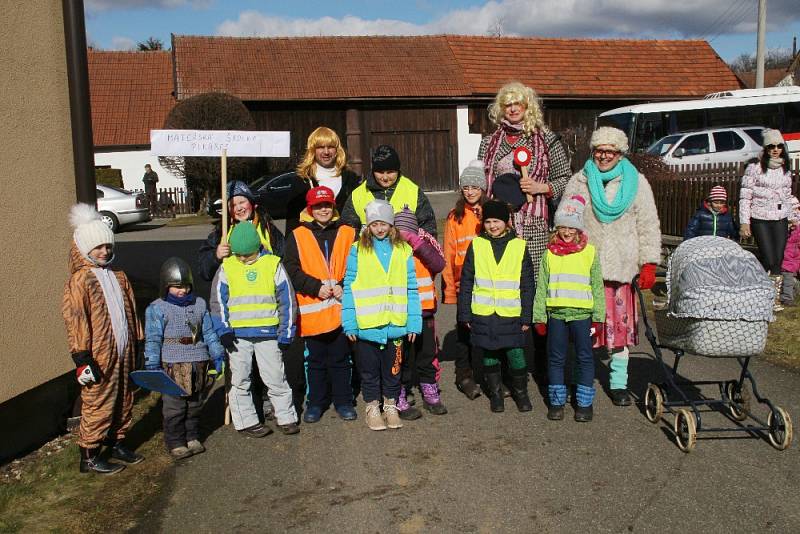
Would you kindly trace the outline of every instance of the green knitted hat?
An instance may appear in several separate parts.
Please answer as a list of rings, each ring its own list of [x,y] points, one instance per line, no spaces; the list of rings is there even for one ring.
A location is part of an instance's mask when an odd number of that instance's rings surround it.
[[[229,237],[229,244],[231,248],[231,253],[239,255],[249,255],[258,251],[261,244],[259,236],[253,223],[249,221],[243,221],[235,225]]]

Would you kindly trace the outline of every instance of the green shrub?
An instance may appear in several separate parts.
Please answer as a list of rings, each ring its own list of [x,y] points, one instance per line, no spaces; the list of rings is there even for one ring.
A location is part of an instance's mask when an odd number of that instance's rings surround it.
[[[97,184],[114,186],[116,187],[123,188],[122,174],[120,169],[106,168],[95,168],[95,176]]]

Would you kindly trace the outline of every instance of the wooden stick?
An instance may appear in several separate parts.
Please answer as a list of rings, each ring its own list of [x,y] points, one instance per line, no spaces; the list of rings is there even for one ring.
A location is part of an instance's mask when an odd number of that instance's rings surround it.
[[[222,209],[222,226],[221,243],[227,244],[228,222],[228,210],[227,187],[227,149],[223,149],[221,157],[221,187]]]
[[[525,166],[521,166],[521,170],[522,178],[527,180],[528,178],[528,170],[527,165],[523,165]],[[526,193],[526,198],[528,203],[532,203],[534,198],[532,194],[528,193]]]

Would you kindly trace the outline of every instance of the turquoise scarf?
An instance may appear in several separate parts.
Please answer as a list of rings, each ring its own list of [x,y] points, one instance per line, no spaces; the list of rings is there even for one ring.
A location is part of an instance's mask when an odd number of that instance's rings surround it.
[[[636,197],[638,189],[638,171],[628,159],[622,158],[616,166],[608,171],[601,172],[591,158],[585,164],[583,171],[587,178],[593,211],[598,220],[602,223],[609,223],[619,218],[630,206]],[[609,204],[606,198],[604,185],[622,174],[621,183],[613,201]]]

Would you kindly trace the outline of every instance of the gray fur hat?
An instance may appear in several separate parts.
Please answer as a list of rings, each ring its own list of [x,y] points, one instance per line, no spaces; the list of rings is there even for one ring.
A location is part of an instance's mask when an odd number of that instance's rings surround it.
[[[475,186],[485,191],[487,187],[484,165],[484,161],[477,159],[470,162],[462,172],[459,179],[459,189],[468,186]]]

